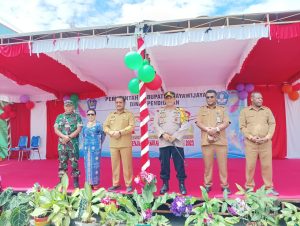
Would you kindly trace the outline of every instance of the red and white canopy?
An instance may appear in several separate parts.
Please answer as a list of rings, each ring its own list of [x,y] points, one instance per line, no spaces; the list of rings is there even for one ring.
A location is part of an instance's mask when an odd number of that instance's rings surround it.
[[[237,83],[252,83],[261,89],[273,87],[280,93],[283,103],[283,107],[289,106],[291,100],[285,99],[279,88],[284,83],[293,83],[299,79],[300,63],[299,57],[300,49],[300,23],[293,23],[283,24],[261,23],[241,23],[230,26],[208,26],[208,22],[205,28],[187,28],[179,31],[143,33],[146,51],[150,54],[151,63],[162,78],[164,89],[195,89],[200,86],[221,86],[225,88],[234,89]],[[131,50],[137,50],[137,36],[141,32],[137,32],[120,35],[97,35],[93,34],[84,36],[60,37],[54,32],[51,39],[30,41],[16,44],[6,44],[2,41],[0,47],[0,99],[13,102],[18,102],[20,95],[27,94],[35,101],[44,101],[51,100],[75,93],[81,98],[98,97],[109,95],[128,94],[127,85],[130,79],[134,77],[134,73],[126,68],[123,61],[124,55]],[[300,147],[296,140],[281,143],[280,148],[285,146],[284,157],[288,150]],[[286,131],[286,126],[278,134],[289,138],[289,133],[294,133],[297,129],[292,125],[300,125],[300,124],[291,124]],[[294,111],[290,110],[283,113],[280,117],[286,125],[285,118],[296,120]],[[293,153],[293,157],[300,155]]]

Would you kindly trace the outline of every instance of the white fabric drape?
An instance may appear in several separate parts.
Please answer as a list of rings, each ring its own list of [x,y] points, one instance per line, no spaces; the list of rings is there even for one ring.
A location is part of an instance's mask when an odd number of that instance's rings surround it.
[[[146,48],[157,46],[176,46],[194,42],[209,42],[221,40],[234,39],[239,40],[252,39],[256,39],[264,37],[269,37],[269,26],[262,24],[252,24],[250,25],[228,26],[219,27],[205,28],[191,30],[187,30],[184,32],[169,33],[165,34],[161,33],[150,33],[145,36],[145,42]]]
[[[291,101],[288,96],[289,95],[285,95],[285,107],[286,115],[287,135],[287,158],[300,158],[300,141],[299,137],[300,131],[300,119],[299,115],[300,109],[300,101]]]
[[[30,124],[31,137],[34,136],[39,136],[41,137],[40,150],[41,157],[42,159],[46,159],[46,148],[47,134],[46,136],[47,130],[47,115],[46,102],[40,102],[35,104],[34,108],[31,111],[31,126]],[[39,157],[37,153],[31,155],[32,160],[33,159],[39,159]]]
[[[32,42],[32,53],[47,53],[59,51],[67,51],[76,50],[83,51],[86,49],[94,49],[117,48],[130,48],[128,49],[136,48],[137,43],[135,35],[130,36],[112,36],[90,37],[81,37],[52,40],[46,40],[36,41]]]

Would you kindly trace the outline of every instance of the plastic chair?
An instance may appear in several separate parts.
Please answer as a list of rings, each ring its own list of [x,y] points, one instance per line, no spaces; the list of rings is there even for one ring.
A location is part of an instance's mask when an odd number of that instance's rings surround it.
[[[39,156],[39,159],[41,159],[40,150],[39,152],[41,138],[39,137],[41,136],[32,136],[31,141],[30,147],[28,148],[23,149],[21,158],[23,161],[23,152],[28,153],[28,159],[32,159],[30,158],[32,154],[32,153],[37,152]]]
[[[18,161],[22,160],[21,159],[21,157],[23,150],[27,148],[28,138],[27,136],[20,136],[19,140],[18,145],[17,147],[11,148],[8,150],[8,159],[9,161],[12,152],[18,152]]]

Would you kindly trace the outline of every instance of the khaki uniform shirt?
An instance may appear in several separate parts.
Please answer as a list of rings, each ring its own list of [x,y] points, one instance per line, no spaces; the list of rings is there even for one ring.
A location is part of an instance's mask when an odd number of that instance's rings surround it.
[[[240,128],[244,136],[249,139],[251,135],[252,136],[257,136],[261,138],[267,136],[271,139],[274,133],[276,124],[275,119],[271,110],[267,107],[263,106],[257,110],[252,106],[250,106],[245,108],[240,112],[240,116],[239,120]]]
[[[206,127],[216,127],[220,124],[224,123],[225,122],[229,123],[229,118],[225,108],[221,106],[215,106],[214,108],[210,108],[206,105],[206,106],[201,106],[198,114],[197,121],[201,123]],[[227,141],[225,129],[217,133],[218,139],[214,142],[209,142],[208,137],[208,133],[205,131],[201,130],[201,146],[213,144],[218,145],[227,145]]]
[[[121,133],[121,137],[117,139],[113,137],[110,137],[110,147],[113,148],[117,148],[132,147],[132,133],[134,129],[135,125],[135,119],[133,113],[130,112],[126,110],[123,111],[125,112],[119,113],[116,111],[110,113],[104,123],[103,128],[104,128],[104,132],[108,134],[111,131],[120,131]]]
[[[170,109],[161,108],[155,113],[154,120],[154,128],[159,140],[159,147],[163,147],[172,146],[174,145],[178,147],[183,147],[183,139],[189,127],[188,120],[188,118],[184,110],[185,109],[180,108]],[[176,138],[174,142],[173,143],[167,142],[169,141],[164,140],[162,136],[165,132],[172,136]]]

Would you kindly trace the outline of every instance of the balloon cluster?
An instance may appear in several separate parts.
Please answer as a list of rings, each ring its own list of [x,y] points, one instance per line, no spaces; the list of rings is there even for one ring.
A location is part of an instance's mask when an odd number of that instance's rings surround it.
[[[238,96],[240,100],[244,100],[247,99],[249,93],[253,91],[254,89],[254,85],[249,83],[250,84],[246,84],[240,83],[236,85],[236,89],[238,92]]]
[[[0,114],[0,119],[4,120],[9,118],[11,119],[16,117],[16,112],[14,112],[11,106],[12,105],[7,105],[3,107],[3,112],[4,113]]]
[[[75,108],[79,107],[78,106],[79,96],[77,94],[73,94],[70,96],[67,95],[63,97],[64,102],[66,100],[71,100],[73,103]]]
[[[139,81],[143,81],[148,89],[155,90],[160,88],[162,83],[160,76],[156,74],[154,69],[150,64],[148,60],[146,59],[143,60],[142,56],[137,52],[133,51],[126,53],[124,60],[125,66],[132,70],[137,71],[137,77],[133,78],[129,81],[128,86],[129,91],[133,94],[138,94],[139,92]]]
[[[21,103],[25,103],[26,108],[29,110],[33,109],[35,105],[34,102],[31,101],[29,96],[27,95],[23,95],[21,96],[20,97],[20,101]]]
[[[282,87],[282,92],[288,94],[288,95],[290,99],[290,100],[295,101],[299,99],[299,95],[298,90],[300,89],[300,85],[298,84],[297,84],[293,86],[288,84],[284,84]]]

